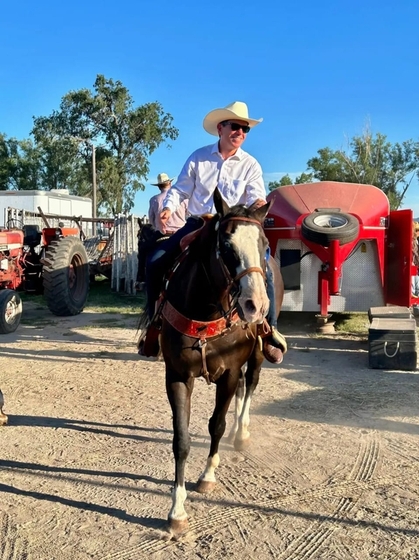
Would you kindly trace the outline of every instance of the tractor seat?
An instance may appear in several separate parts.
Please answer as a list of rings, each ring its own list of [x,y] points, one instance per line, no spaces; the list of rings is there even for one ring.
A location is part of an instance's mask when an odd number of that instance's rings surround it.
[[[40,244],[42,235],[40,229],[38,225],[27,224],[23,226],[24,239],[23,244],[30,247],[34,247]]]

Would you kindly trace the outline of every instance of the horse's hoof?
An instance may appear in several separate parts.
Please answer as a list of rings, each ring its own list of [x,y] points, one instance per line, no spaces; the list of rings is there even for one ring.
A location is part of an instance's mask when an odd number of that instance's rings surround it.
[[[169,517],[169,529],[172,536],[172,538],[176,538],[180,536],[184,533],[189,529],[189,525],[188,520],[187,518],[179,520],[175,519],[170,519]]]
[[[234,449],[237,451],[242,451],[248,448],[250,444],[250,438],[245,438],[247,439],[235,439],[234,442]]]
[[[8,421],[8,416],[3,413],[0,416],[0,426],[7,425]]]
[[[211,493],[214,489],[216,486],[216,482],[212,481],[198,480],[198,482],[195,489],[198,493],[207,494]]]

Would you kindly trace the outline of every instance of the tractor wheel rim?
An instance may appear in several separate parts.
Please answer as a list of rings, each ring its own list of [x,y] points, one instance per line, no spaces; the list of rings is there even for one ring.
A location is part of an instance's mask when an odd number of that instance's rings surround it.
[[[11,324],[12,324],[16,321],[17,313],[17,309],[18,307],[14,299],[11,299],[7,304],[5,312],[5,317],[6,323]]]

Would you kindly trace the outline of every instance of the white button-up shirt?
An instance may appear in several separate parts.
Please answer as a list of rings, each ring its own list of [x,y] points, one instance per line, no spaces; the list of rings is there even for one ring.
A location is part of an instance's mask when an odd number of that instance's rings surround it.
[[[226,203],[231,207],[237,204],[243,204],[248,207],[258,199],[266,200],[266,194],[261,167],[255,158],[240,148],[234,155],[224,160],[219,152],[217,143],[197,150],[189,157],[182,169],[175,184],[170,188],[162,206],[169,208],[173,213],[185,199],[189,199],[188,214],[198,216],[207,213],[215,214],[213,199],[214,190],[217,186]]]

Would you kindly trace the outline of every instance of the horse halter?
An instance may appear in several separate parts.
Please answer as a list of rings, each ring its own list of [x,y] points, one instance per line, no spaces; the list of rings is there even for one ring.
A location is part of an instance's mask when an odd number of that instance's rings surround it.
[[[215,226],[215,230],[217,231],[216,252],[216,256],[220,263],[222,271],[227,282],[227,291],[230,292],[233,286],[238,287],[238,281],[243,277],[253,272],[256,272],[261,274],[264,280],[266,280],[266,272],[260,267],[249,267],[239,273],[233,278],[229,270],[222,257],[220,247],[220,228],[221,224],[234,221],[235,222],[249,223],[257,225],[263,233],[263,229],[262,226],[258,220],[251,218],[235,216],[232,217],[220,219]]]

